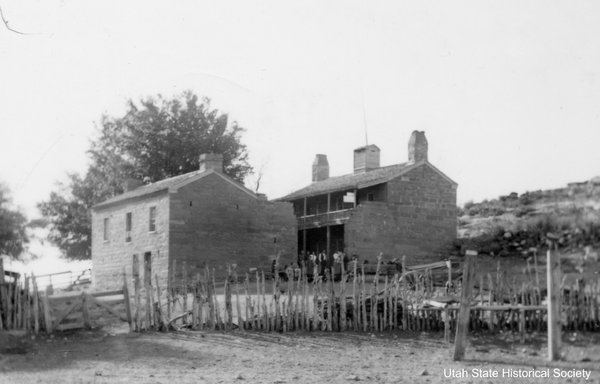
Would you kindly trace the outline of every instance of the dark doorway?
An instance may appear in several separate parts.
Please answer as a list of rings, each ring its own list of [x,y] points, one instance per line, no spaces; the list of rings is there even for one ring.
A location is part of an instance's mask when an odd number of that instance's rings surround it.
[[[312,228],[304,231],[302,230],[298,231],[298,247],[299,251],[305,250],[308,255],[313,252],[317,254],[321,252],[327,252],[327,227],[322,227],[318,228]],[[329,227],[330,235],[330,248],[329,250],[330,256],[337,251],[343,251],[344,247],[344,225],[334,225]],[[306,242],[303,237],[306,232]],[[306,249],[303,249],[304,244],[306,244]]]

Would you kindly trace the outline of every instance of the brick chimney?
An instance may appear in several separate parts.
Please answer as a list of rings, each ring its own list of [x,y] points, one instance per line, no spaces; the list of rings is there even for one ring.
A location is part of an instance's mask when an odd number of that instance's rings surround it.
[[[199,158],[199,170],[203,172],[204,171],[214,170],[218,172],[223,172],[223,155],[214,153],[207,153],[205,154],[201,154]]]
[[[428,162],[428,143],[424,131],[416,131],[416,130],[412,132],[408,145],[409,161],[411,163],[418,162],[423,160]]]
[[[328,162],[327,155],[323,154],[317,154],[313,162],[312,167],[312,182],[316,182],[328,179],[329,177],[329,166]]]
[[[369,145],[361,147],[354,150],[354,173],[366,172],[380,167],[380,149],[375,145]]]
[[[133,178],[127,178],[123,183],[123,188],[125,192],[127,192],[135,189],[143,185],[144,185],[143,181]]]

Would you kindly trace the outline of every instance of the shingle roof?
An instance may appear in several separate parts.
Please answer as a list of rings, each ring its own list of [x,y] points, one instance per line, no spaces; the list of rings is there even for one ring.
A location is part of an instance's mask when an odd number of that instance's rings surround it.
[[[331,177],[325,180],[313,183],[292,193],[277,199],[280,201],[289,201],[304,197],[308,197],[335,191],[364,188],[386,182],[396,178],[421,165],[426,165],[453,185],[457,185],[457,183],[444,174],[427,161],[421,161],[414,163],[408,162],[379,168],[365,172],[349,174],[335,177]]]
[[[404,163],[384,167],[360,173],[354,173],[335,177],[331,177],[325,180],[316,182],[278,199],[277,200],[289,201],[305,197],[317,195],[329,192],[355,188],[359,189],[389,181],[403,174],[421,163]]]
[[[139,187],[107,200],[94,206],[93,209],[103,208],[120,202],[164,191],[173,190],[183,186],[193,181],[204,177],[210,174],[214,174],[218,175],[238,188],[251,195],[257,197],[254,193],[235,181],[224,175],[213,170],[203,171],[198,171],[188,173],[161,180],[157,182]]]

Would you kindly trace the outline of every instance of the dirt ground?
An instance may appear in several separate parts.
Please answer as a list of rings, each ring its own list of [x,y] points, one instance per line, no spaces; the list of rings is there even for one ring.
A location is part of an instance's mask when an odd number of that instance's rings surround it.
[[[356,382],[379,383],[508,383],[561,382],[570,383],[600,383],[600,334],[565,334],[563,349],[564,362],[547,363],[544,336],[532,337],[524,344],[512,340],[512,335],[478,336],[472,334],[465,362],[453,362],[451,358],[452,348],[443,342],[443,336],[439,334],[290,333],[286,334],[233,331],[228,333],[214,332],[129,333],[125,327],[100,330],[60,333],[53,337],[5,334],[0,333],[0,383],[341,383]],[[548,370],[551,379],[526,379],[502,377],[503,372],[511,369],[541,372]],[[555,367],[558,374],[570,375],[591,373],[588,381],[583,378],[553,377]],[[474,370],[499,373],[499,378],[474,377]],[[451,369],[464,370],[469,377],[445,378]]]

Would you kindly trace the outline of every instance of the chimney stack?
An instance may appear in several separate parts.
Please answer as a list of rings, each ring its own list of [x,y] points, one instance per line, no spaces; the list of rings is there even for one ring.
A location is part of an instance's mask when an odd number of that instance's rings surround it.
[[[312,165],[312,182],[316,182],[328,179],[329,177],[329,166],[327,158],[327,155],[323,154],[317,154],[314,161]]]
[[[428,161],[428,143],[424,131],[416,131],[416,130],[412,132],[408,145],[409,162],[413,163],[421,161]]]
[[[380,149],[375,145],[368,145],[361,147],[354,150],[354,173],[366,172],[380,167]]]
[[[199,160],[199,170],[203,172],[205,171],[214,170],[218,172],[223,172],[223,155],[214,153],[206,153],[200,155]]]

